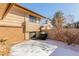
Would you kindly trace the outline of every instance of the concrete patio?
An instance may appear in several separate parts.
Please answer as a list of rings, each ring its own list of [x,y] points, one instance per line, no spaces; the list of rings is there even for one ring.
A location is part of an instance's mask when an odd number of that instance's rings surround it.
[[[79,56],[79,45],[74,44],[69,46],[65,43],[58,41],[48,39],[46,40],[33,40],[25,41],[21,43],[15,45],[11,48],[12,50],[11,49],[11,54],[9,55],[14,56]]]

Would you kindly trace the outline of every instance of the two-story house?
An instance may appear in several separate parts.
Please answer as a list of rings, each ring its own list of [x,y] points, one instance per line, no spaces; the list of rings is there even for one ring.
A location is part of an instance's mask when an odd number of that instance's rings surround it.
[[[40,29],[40,24],[39,23],[42,18],[46,18],[45,17],[41,15],[26,8],[18,4],[12,3],[4,3],[0,4],[0,39],[7,39],[7,43],[12,44],[18,43],[23,41],[24,40],[29,40],[31,35],[34,33],[38,32],[39,30],[40,32],[39,27]]]

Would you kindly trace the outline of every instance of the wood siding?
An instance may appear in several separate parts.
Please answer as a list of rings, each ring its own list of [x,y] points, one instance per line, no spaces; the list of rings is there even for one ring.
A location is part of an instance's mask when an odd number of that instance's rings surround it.
[[[24,35],[22,31],[22,28],[12,27],[0,27],[0,39],[7,39],[7,43],[10,44],[14,44],[20,42],[24,40]]]
[[[5,18],[0,21],[0,39],[3,39],[1,38],[7,39],[7,43],[11,44],[15,44],[23,41],[24,39],[24,35],[23,31],[22,24],[24,21],[25,18],[26,22],[26,39],[29,39],[29,32],[35,31],[39,31],[39,24],[37,23],[30,23],[29,20],[29,15],[24,13],[25,12],[21,10],[21,8],[14,6],[13,6],[9,12],[7,14]]]

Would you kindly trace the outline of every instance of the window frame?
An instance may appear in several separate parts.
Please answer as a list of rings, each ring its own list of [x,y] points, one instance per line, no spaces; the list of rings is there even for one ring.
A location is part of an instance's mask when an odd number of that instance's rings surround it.
[[[35,23],[37,22],[36,18],[37,19],[35,16],[29,15],[29,21]]]

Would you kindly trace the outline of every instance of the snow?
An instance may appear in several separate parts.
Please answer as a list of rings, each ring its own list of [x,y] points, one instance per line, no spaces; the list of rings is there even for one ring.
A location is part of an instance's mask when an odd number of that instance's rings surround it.
[[[25,41],[21,43],[17,44],[13,46],[12,46],[11,50],[12,48],[11,53],[10,55],[13,56],[79,56],[79,45],[76,45],[76,44],[68,46],[67,44],[62,42],[48,39],[46,40],[33,40]]]

